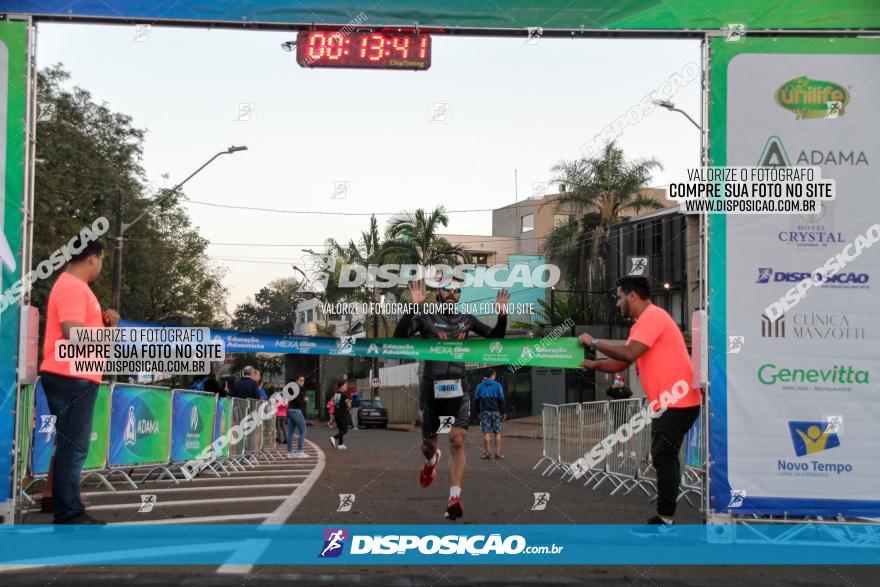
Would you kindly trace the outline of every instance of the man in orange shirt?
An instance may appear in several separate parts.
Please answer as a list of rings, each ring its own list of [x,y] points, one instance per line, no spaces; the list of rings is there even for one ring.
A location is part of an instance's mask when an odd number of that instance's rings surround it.
[[[625,317],[637,319],[631,329],[629,338],[624,344],[601,341],[585,333],[579,337],[580,343],[611,358],[603,361],[585,360],[582,367],[609,373],[624,372],[634,361],[648,402],[654,401],[655,411],[660,411],[660,392],[670,392],[683,386],[675,383],[683,382],[687,392],[658,416],[651,419],[651,455],[657,478],[657,515],[648,520],[648,524],[662,532],[671,529],[676,508],[680,479],[679,452],[683,439],[699,414],[701,399],[700,389],[692,388],[692,365],[681,330],[668,313],[651,302],[649,285],[646,278],[629,276],[617,281],[617,306]],[[649,528],[645,533],[653,533]]]
[[[117,326],[120,316],[113,310],[102,311],[98,301],[88,284],[98,278],[102,269],[103,243],[93,240],[71,259],[65,272],[59,275],[50,293],[46,315],[46,326],[40,377],[50,411],[55,418],[56,446],[52,469],[52,488],[54,523],[59,524],[103,524],[86,513],[80,498],[80,475],[89,449],[94,407],[103,373],[91,373],[72,376],[70,362],[57,360],[55,353],[56,341],[70,338],[71,329],[79,327],[92,327]]]

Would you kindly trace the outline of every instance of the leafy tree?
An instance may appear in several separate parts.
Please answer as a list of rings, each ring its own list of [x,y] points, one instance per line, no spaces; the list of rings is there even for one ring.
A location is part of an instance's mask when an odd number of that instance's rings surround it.
[[[209,263],[206,255],[207,241],[198,235],[184,209],[178,205],[179,194],[165,198],[166,191],[154,196],[146,186],[141,162],[145,130],[134,127],[130,116],[112,111],[107,105],[96,103],[89,92],[79,87],[67,88],[70,76],[59,63],[38,74],[38,102],[55,104],[53,120],[37,123],[33,259],[34,266],[99,217],[105,216],[111,223],[110,233],[105,235],[104,271],[92,288],[106,308],[111,299],[114,240],[117,206],[121,193],[123,204],[123,219],[128,222],[146,212],[125,234],[120,312],[125,319],[154,321],[169,316],[187,316],[197,324],[215,326],[223,322],[226,291],[221,284],[222,272]],[[31,304],[44,308],[54,279],[35,282],[31,297]],[[152,206],[160,198],[161,205]]]
[[[557,176],[554,181],[563,183],[570,188],[556,201],[558,207],[571,205],[582,214],[580,218],[556,228],[552,231],[544,245],[544,252],[550,258],[567,264],[568,274],[578,289],[592,290],[597,288],[606,289],[604,264],[608,249],[607,236],[611,225],[626,220],[629,214],[637,214],[642,210],[663,207],[644,193],[654,170],[663,168],[656,159],[626,160],[623,150],[611,141],[598,156],[570,161],[563,160],[551,169]]]
[[[298,304],[308,298],[308,294],[299,292],[302,283],[294,277],[274,280],[255,294],[253,301],[249,301],[239,305],[234,312],[232,323],[232,327],[237,330],[285,334],[293,334],[296,321],[296,308]]]

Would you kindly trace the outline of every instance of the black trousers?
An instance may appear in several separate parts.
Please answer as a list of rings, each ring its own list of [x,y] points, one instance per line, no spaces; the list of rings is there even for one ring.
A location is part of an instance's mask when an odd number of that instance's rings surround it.
[[[651,453],[653,465],[656,471],[658,495],[657,500],[657,513],[661,516],[674,516],[676,507],[681,475],[679,452],[684,438],[699,414],[700,406],[694,406],[686,408],[669,408],[660,416],[652,421],[651,430]]]
[[[341,420],[337,420],[337,433],[338,434],[334,435],[338,442],[338,445],[344,445],[344,436],[348,430],[350,425],[350,420],[346,417]]]

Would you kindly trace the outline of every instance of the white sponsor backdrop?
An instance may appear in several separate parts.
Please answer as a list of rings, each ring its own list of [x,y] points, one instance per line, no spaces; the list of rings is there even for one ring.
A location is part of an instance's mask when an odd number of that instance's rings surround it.
[[[726,336],[740,335],[746,338],[739,353],[716,354],[716,361],[726,361],[726,380],[720,413],[726,412],[726,448],[714,441],[713,509],[717,511],[782,513],[857,514],[880,512],[880,296],[880,244],[868,249],[841,272],[858,274],[860,282],[813,289],[775,325],[762,324],[762,311],[796,283],[778,280],[788,273],[810,273],[880,219],[880,55],[831,55],[791,53],[740,54],[731,60],[727,72],[727,165],[759,165],[768,148],[778,154],[780,146],[790,165],[820,165],[823,176],[837,180],[838,200],[826,205],[821,216],[727,216],[726,226]],[[774,100],[779,86],[801,77],[845,87],[851,98],[838,118],[800,118]],[[788,377],[786,370],[804,370],[801,382],[779,381]],[[843,416],[838,432],[824,425],[828,416]],[[746,500],[729,500],[729,491],[745,492]],[[711,308],[713,318],[723,317],[725,312]]]

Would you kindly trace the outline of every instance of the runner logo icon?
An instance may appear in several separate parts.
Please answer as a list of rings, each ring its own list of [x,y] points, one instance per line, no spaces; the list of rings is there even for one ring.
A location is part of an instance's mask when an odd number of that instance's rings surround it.
[[[728,503],[728,508],[738,508],[742,506],[746,495],[746,490],[742,490],[730,489],[730,496],[731,494],[729,505]]]
[[[342,553],[344,549],[344,543],[349,534],[343,529],[324,529],[324,546],[318,558],[324,558],[339,557]]]
[[[41,415],[41,422],[39,430],[39,433],[51,434],[55,432],[55,428],[56,416],[52,415]]]
[[[769,282],[773,275],[773,271],[772,268],[764,267],[760,267],[758,270],[758,277],[755,283],[762,284],[770,283]]]

